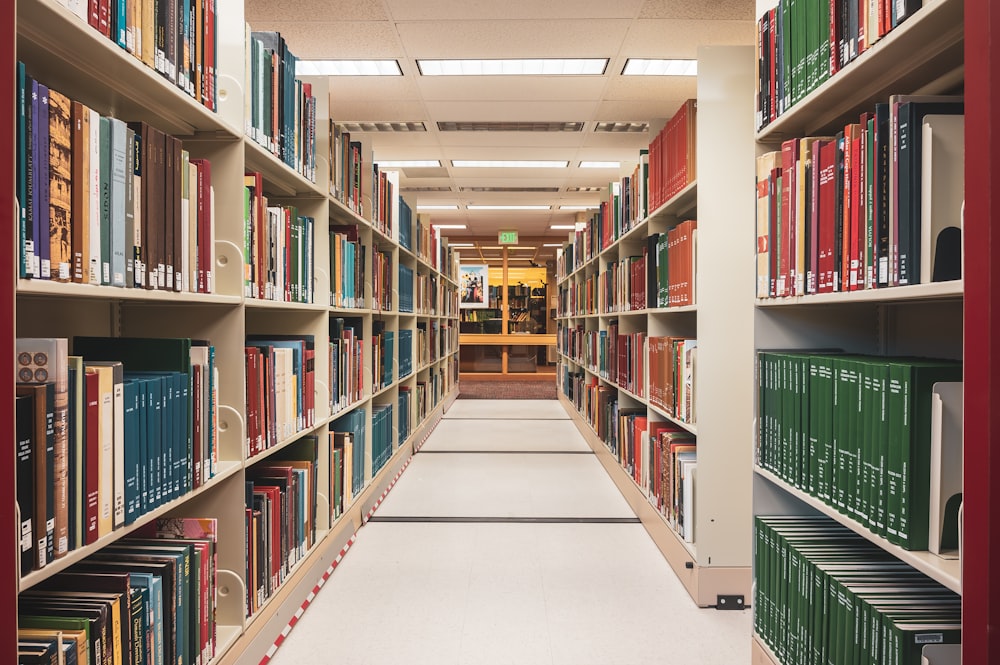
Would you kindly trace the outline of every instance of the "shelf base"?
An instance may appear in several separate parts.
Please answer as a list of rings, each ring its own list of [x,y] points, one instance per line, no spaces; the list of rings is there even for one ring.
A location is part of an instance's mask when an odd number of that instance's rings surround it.
[[[780,661],[776,658],[769,648],[764,644],[755,633],[752,638],[751,647],[751,665],[781,665]]]
[[[715,607],[719,595],[742,595],[749,605],[751,585],[751,571],[749,567],[726,567],[701,565],[689,549],[690,544],[684,542],[652,506],[632,479],[565,396],[560,394],[559,400],[619,490],[696,604],[701,607]]]
[[[297,571],[278,589],[275,596],[248,627],[212,665],[242,665],[261,662],[278,636],[288,623],[289,617],[293,615],[342,550],[363,525],[372,508],[379,500],[402,468],[412,458],[415,443],[421,441],[434,427],[457,396],[457,391],[454,387],[409,439],[414,443],[401,445],[388,462],[332,527],[327,536],[299,566]]]

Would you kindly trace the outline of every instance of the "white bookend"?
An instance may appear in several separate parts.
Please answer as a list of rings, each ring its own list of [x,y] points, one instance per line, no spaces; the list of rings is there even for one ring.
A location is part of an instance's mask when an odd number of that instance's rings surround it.
[[[934,115],[924,116],[921,155],[921,194],[920,283],[928,283],[933,281],[934,270],[939,237],[948,228],[962,229],[961,213],[964,194],[964,115]],[[961,241],[959,235],[952,243],[944,242],[942,248],[950,245],[954,252],[961,253]]]
[[[934,384],[931,400],[931,449],[929,531],[928,550],[945,558],[959,558],[958,545],[958,510],[961,500],[963,477],[963,382],[943,382]]]

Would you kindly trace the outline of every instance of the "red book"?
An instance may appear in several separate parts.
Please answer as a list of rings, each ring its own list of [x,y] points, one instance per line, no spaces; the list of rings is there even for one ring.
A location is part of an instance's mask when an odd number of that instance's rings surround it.
[[[819,198],[818,194],[819,186],[819,175],[821,167],[820,160],[820,150],[826,141],[818,139],[813,142],[810,150],[811,158],[811,167],[809,171],[809,199],[807,203],[809,212],[808,219],[809,229],[807,255],[806,293],[812,294],[819,292],[819,243],[818,232]]]
[[[795,271],[794,261],[795,257],[795,217],[794,213],[795,197],[795,170],[798,153],[798,139],[790,139],[783,142],[781,147],[782,163],[782,178],[780,207],[781,213],[780,219],[777,296],[781,297],[793,294],[793,286]]]
[[[109,38],[111,37],[110,14],[110,0],[98,0],[98,24],[97,28],[104,36]]]
[[[859,283],[858,277],[861,271],[862,256],[860,250],[863,243],[864,231],[862,216],[862,210],[863,191],[861,187],[861,136],[860,125],[852,123],[850,138],[851,177],[850,188],[850,262],[849,266],[850,290],[857,290],[863,287],[863,282]]]
[[[852,151],[851,124],[844,127],[843,173],[839,194],[842,199],[842,207],[843,211],[841,245],[841,259],[840,272],[841,278],[840,291],[849,291],[850,287],[851,233],[851,184],[853,176],[852,169]]]
[[[84,378],[85,406],[85,446],[87,463],[84,470],[85,510],[84,530],[85,530],[85,544],[92,544],[98,539],[100,432],[99,424],[100,404],[99,377],[96,371],[86,371]]]
[[[213,293],[212,260],[212,239],[211,192],[212,177],[211,172],[211,163],[205,159],[195,159],[190,160],[191,165],[197,167],[197,255],[195,263],[197,277],[195,290],[200,293]],[[258,187],[254,192],[260,192]]]
[[[834,291],[836,223],[836,198],[837,194],[836,171],[836,141],[822,141],[818,151],[819,163],[814,168],[818,173],[817,218],[816,222],[818,241],[818,266],[817,289],[821,294]]]

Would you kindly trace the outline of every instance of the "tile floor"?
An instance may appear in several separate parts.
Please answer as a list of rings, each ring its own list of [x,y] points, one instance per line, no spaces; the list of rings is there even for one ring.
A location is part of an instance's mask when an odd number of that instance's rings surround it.
[[[728,612],[697,608],[556,401],[460,400],[456,401],[368,524],[360,530],[357,541],[270,662],[272,665],[330,664],[335,665],[592,665],[726,665],[750,663],[750,611]]]

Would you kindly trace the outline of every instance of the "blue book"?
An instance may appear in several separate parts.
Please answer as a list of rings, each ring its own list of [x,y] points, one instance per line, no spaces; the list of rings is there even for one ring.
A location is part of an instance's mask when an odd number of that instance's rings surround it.
[[[163,590],[162,577],[150,573],[130,573],[130,586],[147,589],[149,593],[148,609],[150,630],[149,641],[149,654],[148,665],[164,665],[164,636],[163,629],[164,621]]]
[[[139,383],[130,379],[127,374],[123,385],[124,399],[124,421],[125,435],[124,442],[125,524],[132,524],[141,513],[141,485],[142,461],[140,431],[140,393],[142,389]]]

